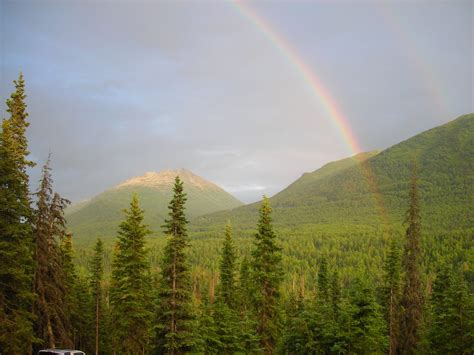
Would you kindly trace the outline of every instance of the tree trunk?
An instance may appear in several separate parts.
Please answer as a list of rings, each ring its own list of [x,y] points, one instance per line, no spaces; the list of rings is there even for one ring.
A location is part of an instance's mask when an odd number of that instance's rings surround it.
[[[96,347],[95,354],[98,355],[99,353],[99,300],[97,296],[96,299],[96,337],[95,342]]]

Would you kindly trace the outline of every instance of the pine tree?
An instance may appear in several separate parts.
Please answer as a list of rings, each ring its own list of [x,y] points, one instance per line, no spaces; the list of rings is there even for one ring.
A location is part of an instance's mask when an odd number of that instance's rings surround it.
[[[36,194],[37,198],[37,208],[35,212],[34,234],[35,244],[34,258],[36,266],[34,282],[34,291],[37,296],[34,304],[33,311],[36,319],[34,328],[37,337],[42,340],[42,344],[52,349],[56,346],[69,347],[73,345],[70,337],[71,333],[71,324],[69,314],[69,308],[66,302],[67,286],[66,275],[63,268],[61,251],[58,242],[66,237],[64,210],[69,202],[60,197],[57,193],[53,195],[49,157],[43,168],[43,172],[39,190]]]
[[[103,305],[102,294],[103,266],[104,250],[102,240],[98,237],[94,250],[94,256],[92,260],[91,267],[91,278],[90,282],[95,305],[95,351],[96,355],[100,354],[99,353],[100,336],[100,329],[102,314]]]
[[[143,223],[144,213],[140,208],[138,199],[135,194],[132,199],[129,210],[125,210],[126,219],[119,225],[118,239],[112,267],[112,284],[110,297],[112,310],[112,318],[114,351],[121,354],[144,354],[148,347],[150,338],[152,313],[150,296],[151,282],[145,248],[145,238],[150,232]]]
[[[279,289],[282,278],[281,259],[280,249],[276,243],[276,235],[273,230],[271,214],[272,209],[269,204],[268,198],[264,197],[260,211],[260,216],[258,224],[258,230],[255,236],[255,248],[252,253],[253,259],[253,274],[256,290],[255,304],[258,322],[257,331],[261,341],[261,346],[266,354],[274,354],[280,331],[280,322],[279,307],[280,291]]]
[[[93,351],[93,330],[94,324],[92,314],[90,310],[93,306],[93,301],[88,282],[85,277],[77,274],[74,262],[74,253],[72,239],[72,234],[68,233],[60,241],[59,245],[61,254],[61,268],[63,271],[65,279],[65,286],[66,294],[64,302],[66,306],[66,311],[71,321],[72,327],[70,336],[73,340],[74,348],[81,349],[88,353]]]
[[[400,330],[398,343],[401,354],[412,354],[416,352],[417,346],[420,339],[419,331],[422,319],[423,303],[423,293],[421,277],[421,222],[416,163],[414,163],[409,195],[410,203],[407,215],[407,221],[408,227],[406,233],[406,238],[403,262],[404,274],[404,287],[401,300],[402,312],[400,322]]]
[[[235,249],[232,237],[232,228],[229,222],[225,228],[225,238],[223,243],[221,260],[220,265],[220,284],[218,285],[217,300],[213,306],[213,311],[214,323],[217,328],[217,332],[218,340],[220,345],[217,349],[219,354],[232,354],[236,352],[244,350],[240,343],[243,337],[242,330],[240,323],[239,315],[236,308],[237,289],[235,283],[235,274],[236,260]]]
[[[252,282],[251,267],[248,257],[244,256],[242,259],[240,267],[237,297],[237,301],[239,305],[239,309],[242,314],[252,310],[253,304],[254,286]]]
[[[308,345],[311,341],[311,335],[309,330],[306,305],[301,293],[299,294],[292,292],[285,308],[286,318],[284,331],[282,335],[282,352],[286,354],[306,354],[308,351]]]
[[[0,273],[0,345],[0,351],[11,354],[28,353],[34,340],[32,312],[31,311],[34,298],[33,288],[34,270],[33,256],[34,244],[32,236],[32,212],[29,195],[29,180],[26,169],[35,165],[27,159],[28,153],[28,143],[25,132],[28,126],[25,98],[25,84],[21,72],[18,80],[14,81],[15,89],[6,103],[10,118],[3,120],[0,135],[0,258],[1,262]]]
[[[339,278],[339,274],[337,269],[335,269],[332,276],[331,280],[330,291],[330,298],[332,306],[335,319],[337,319],[339,314],[340,303],[341,299],[341,287]]]
[[[399,326],[401,287],[401,259],[399,247],[396,239],[392,239],[390,249],[384,267],[384,273],[383,300],[385,312],[385,318],[388,325],[389,339],[389,354],[396,354],[397,350],[399,334]]]
[[[219,293],[218,295],[228,307],[233,307],[235,304],[235,265],[236,261],[235,248],[233,243],[232,234],[232,227],[229,222],[225,228],[225,237],[222,250],[222,257],[220,265],[220,282]]]
[[[260,339],[256,331],[257,327],[257,322],[254,307],[254,291],[255,289],[252,278],[251,266],[248,259],[245,255],[241,262],[239,276],[239,280],[237,288],[237,295],[236,299],[240,322],[240,333],[239,335],[242,352],[249,354],[261,353],[260,343]]]
[[[320,267],[318,273],[318,293],[321,298],[326,302],[329,298],[329,278],[328,271],[327,262],[326,258],[323,257],[321,261]]]
[[[437,274],[433,287],[433,291],[431,297],[431,302],[432,320],[429,332],[429,337],[431,348],[431,352],[435,354],[471,354],[474,350],[474,297],[470,295],[465,281],[462,274],[454,274],[450,267],[444,265]]]
[[[215,316],[214,305],[210,303],[208,298],[205,298],[202,302],[199,308],[198,326],[199,332],[199,341],[196,348],[196,353],[211,354],[220,354],[220,349],[222,349],[223,345],[218,334],[218,326],[216,322],[217,317]]]
[[[348,301],[342,308],[343,312],[340,323],[342,325],[343,341],[343,353],[369,354],[386,352],[388,343],[386,335],[385,323],[382,316],[381,308],[377,302],[374,292],[374,287],[367,281],[367,277],[364,274],[364,278],[357,278],[349,290]]]
[[[190,351],[196,344],[193,334],[193,327],[195,319],[192,308],[192,291],[189,267],[187,259],[186,250],[189,246],[189,239],[186,226],[188,222],[185,215],[186,195],[183,190],[183,183],[177,175],[173,189],[174,195],[169,204],[169,219],[165,220],[164,231],[168,238],[162,262],[161,279],[158,298],[160,303],[158,318],[156,347],[158,353],[179,354]]]

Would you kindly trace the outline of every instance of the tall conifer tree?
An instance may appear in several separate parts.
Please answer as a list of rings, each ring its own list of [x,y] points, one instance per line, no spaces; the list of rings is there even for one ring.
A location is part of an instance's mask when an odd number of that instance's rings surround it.
[[[385,314],[385,318],[388,325],[389,343],[389,355],[396,354],[397,350],[399,334],[400,301],[401,293],[401,259],[399,247],[396,239],[393,239],[384,266],[384,274],[383,299]]]
[[[104,254],[104,250],[102,240],[98,237],[94,250],[94,256],[92,260],[91,271],[91,284],[92,294],[94,299],[95,317],[95,351],[96,355],[100,354],[99,353],[99,344],[100,326],[102,315],[103,304],[102,297],[103,264]]]
[[[325,301],[327,301],[329,297],[329,277],[328,270],[327,261],[325,257],[323,257],[321,261],[320,267],[318,273],[318,291],[319,297],[320,297]]]
[[[229,222],[225,228],[225,237],[222,250],[222,257],[220,265],[220,275],[219,296],[227,306],[231,307],[235,305],[235,267],[236,261],[235,248],[233,243],[232,234],[232,227]]]
[[[386,334],[385,324],[381,310],[381,308],[377,302],[374,292],[374,287],[368,280],[367,275],[361,277],[356,279],[349,289],[348,299],[349,303],[344,309],[344,314],[342,317],[341,322],[345,351],[342,353],[369,354],[378,354],[386,352],[388,340]],[[343,319],[348,316],[351,319]]]
[[[268,198],[264,197],[260,210],[260,216],[255,237],[255,248],[252,253],[253,259],[253,275],[256,287],[255,304],[258,322],[257,331],[261,341],[261,346],[266,354],[271,354],[275,352],[275,348],[279,337],[280,329],[280,291],[279,289],[282,278],[281,259],[280,247],[276,244],[276,235],[273,229],[271,214],[272,210],[269,204]]]
[[[74,254],[72,238],[72,234],[68,233],[65,237],[61,239],[60,246],[62,261],[62,267],[65,277],[66,296],[65,301],[72,325],[72,332],[71,336],[73,340],[75,348],[82,349],[88,353],[93,351],[93,329],[94,325],[90,310],[93,306],[89,285],[85,277],[77,274],[74,262]]]
[[[36,266],[34,284],[34,290],[37,296],[34,305],[33,310],[35,317],[35,334],[42,341],[42,345],[52,348],[56,346],[69,347],[73,345],[70,337],[71,333],[71,326],[69,308],[66,302],[67,288],[67,281],[60,247],[58,243],[66,237],[66,222],[64,216],[64,210],[69,202],[61,197],[56,193],[53,195],[50,167],[50,158],[43,167],[43,173],[39,189],[37,193],[37,208],[35,212],[34,234],[35,248],[34,257]]]
[[[16,354],[29,352],[34,337],[33,332],[33,323],[31,310],[34,298],[33,289],[34,270],[33,257],[34,245],[31,224],[32,214],[29,195],[29,180],[26,169],[35,165],[27,159],[29,153],[26,135],[26,130],[29,125],[27,121],[25,85],[22,73],[15,82],[15,90],[7,101],[7,111],[11,117],[3,120],[0,135],[0,258],[1,262],[0,273],[0,344],[0,350],[4,353]]]
[[[401,300],[402,312],[400,321],[399,346],[400,352],[404,354],[411,354],[415,353],[420,339],[420,327],[422,319],[423,303],[423,293],[421,277],[421,224],[420,205],[418,189],[417,170],[416,162],[414,162],[409,195],[409,199],[410,203],[407,215],[407,221],[408,227],[406,233],[406,237],[403,264],[405,274],[404,281],[404,287]]]
[[[236,255],[232,235],[232,227],[229,222],[225,227],[225,238],[223,243],[220,266],[220,283],[218,286],[217,299],[213,306],[215,323],[217,327],[217,334],[219,342],[218,352],[224,354],[232,354],[236,352],[244,350],[246,347],[239,344],[246,337],[242,328],[239,314],[236,309],[237,304],[237,291],[235,282],[236,266]]]
[[[112,267],[112,284],[110,296],[111,300],[114,351],[121,354],[145,354],[149,345],[151,326],[151,319],[152,315],[150,294],[151,286],[151,279],[149,273],[149,266],[146,259],[145,238],[150,232],[143,223],[144,213],[139,206],[138,198],[133,196],[129,210],[125,210],[126,219],[119,225],[118,239]]]
[[[164,231],[168,238],[162,262],[161,281],[159,289],[159,304],[156,347],[157,353],[180,354],[190,351],[196,346],[193,334],[193,327],[195,318],[192,308],[192,291],[190,273],[187,259],[186,250],[189,246],[189,238],[187,232],[187,220],[185,214],[185,205],[187,198],[183,188],[183,183],[177,175],[173,189],[174,195],[169,204],[169,218],[165,220]]]
[[[436,277],[433,287],[433,291],[431,295],[431,306],[432,316],[429,333],[429,337],[432,353],[437,354],[470,354],[474,352],[474,296],[470,294],[462,273],[455,273],[446,265],[441,268]]]
[[[332,275],[330,287],[330,300],[332,305],[334,317],[337,319],[339,312],[341,297],[341,287],[339,277],[339,273],[337,269],[336,267]]]

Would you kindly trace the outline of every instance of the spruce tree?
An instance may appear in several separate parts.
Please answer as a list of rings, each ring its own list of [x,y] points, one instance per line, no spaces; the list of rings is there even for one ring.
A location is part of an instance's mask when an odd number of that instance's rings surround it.
[[[224,303],[229,307],[233,307],[235,304],[235,267],[236,261],[235,248],[233,243],[232,234],[232,227],[229,222],[225,228],[225,237],[222,249],[222,255],[220,265],[220,283],[218,291],[218,297],[222,298],[223,303]]]
[[[34,339],[33,328],[32,306],[34,299],[33,287],[34,271],[33,255],[34,245],[32,234],[32,212],[29,195],[29,180],[26,169],[35,165],[27,159],[29,153],[26,135],[26,130],[29,125],[27,121],[25,85],[23,76],[20,72],[18,80],[14,81],[15,90],[6,102],[9,118],[3,120],[0,135],[0,258],[1,262],[0,273],[0,345],[0,352],[11,354],[26,353],[30,351],[31,344]]]
[[[382,289],[385,318],[388,325],[389,345],[389,355],[396,354],[397,350],[399,334],[400,301],[401,293],[401,259],[399,247],[396,239],[393,239],[384,266],[384,284]]]
[[[159,306],[157,330],[156,349],[158,353],[179,354],[191,351],[196,345],[193,332],[195,318],[192,308],[192,290],[190,274],[186,251],[189,246],[189,238],[187,232],[187,220],[185,214],[185,205],[187,198],[183,190],[183,183],[177,175],[173,189],[174,195],[169,204],[169,218],[165,220],[164,231],[168,238],[162,261],[161,276],[158,299]]]
[[[150,294],[151,290],[151,279],[149,273],[149,266],[146,259],[145,238],[150,232],[143,223],[144,213],[140,208],[138,198],[134,195],[130,204],[129,210],[124,210],[126,217],[119,227],[118,238],[112,268],[111,290],[110,297],[112,312],[113,342],[114,351],[121,354],[145,354],[149,345],[151,326],[151,319],[152,315]]]
[[[310,334],[307,316],[307,307],[301,293],[299,294],[292,292],[286,305],[285,310],[286,316],[284,332],[282,333],[281,349],[283,353],[294,354],[304,354],[308,352],[308,346],[311,341],[310,339],[311,335]]]
[[[280,249],[277,245],[276,240],[276,235],[273,229],[271,214],[272,210],[269,204],[268,198],[264,197],[259,213],[260,215],[257,230],[255,237],[255,248],[252,253],[253,259],[253,275],[256,289],[255,298],[255,304],[258,324],[257,327],[257,332],[260,338],[261,346],[266,354],[270,354],[274,353],[280,332],[280,288],[280,284],[282,279],[281,258]]]
[[[220,345],[218,349],[218,353],[227,354],[231,354],[245,349],[240,343],[244,337],[240,323],[240,319],[236,307],[239,304],[236,302],[237,296],[237,291],[235,283],[235,274],[236,260],[235,249],[232,237],[232,228],[229,222],[225,228],[225,238],[223,243],[220,266],[220,283],[218,286],[217,299],[213,306],[213,315],[217,329],[217,334]]]
[[[91,265],[91,278],[90,282],[93,296],[94,300],[95,318],[95,354],[98,355],[99,353],[99,349],[100,339],[99,339],[102,314],[103,307],[102,292],[103,268],[104,250],[102,241],[99,237],[96,242],[94,250],[94,254]]]
[[[414,163],[410,187],[409,198],[410,203],[407,214],[407,221],[408,227],[406,231],[406,237],[403,262],[404,274],[404,287],[401,302],[402,313],[400,318],[399,345],[400,352],[404,354],[411,354],[415,353],[420,339],[420,326],[422,321],[423,303],[423,293],[421,277],[421,224],[420,205],[418,189],[417,170],[416,163]]]
[[[195,353],[212,354],[219,354],[221,349],[222,349],[223,345],[218,334],[218,326],[216,323],[217,318],[214,309],[214,305],[210,303],[207,297],[203,299],[201,304],[199,308],[198,325],[199,340],[195,349]]]
[[[92,352],[94,348],[93,343],[93,329],[94,325],[92,313],[90,311],[93,306],[93,302],[88,280],[83,276],[77,274],[74,262],[74,253],[71,233],[67,233],[60,241],[59,245],[61,253],[61,268],[63,271],[65,279],[65,286],[66,294],[64,302],[66,306],[66,311],[71,321],[72,327],[70,336],[73,340],[74,348],[81,349],[88,353]]]
[[[251,268],[250,262],[247,256],[243,256],[240,267],[238,285],[237,300],[241,314],[246,313],[252,310],[253,306],[254,285],[252,281]]]
[[[343,353],[368,354],[383,353],[387,350],[388,344],[386,333],[385,324],[380,306],[377,302],[375,297],[373,285],[367,280],[367,276],[365,275],[356,279],[349,289],[348,302],[342,308],[343,313],[340,321],[342,338],[340,351]]]
[[[329,298],[329,279],[327,262],[326,258],[323,257],[321,261],[320,267],[318,273],[318,295],[326,302]]]
[[[237,288],[236,298],[240,321],[240,342],[243,353],[257,353],[261,352],[259,336],[256,331],[257,327],[257,322],[255,314],[255,310],[253,301],[254,299],[254,292],[255,288],[253,283],[251,266],[247,256],[244,256],[241,262],[239,276],[239,280]]]
[[[43,168],[43,172],[39,190],[36,194],[37,198],[37,206],[35,213],[34,234],[35,244],[34,258],[36,266],[34,282],[34,291],[36,295],[33,311],[35,318],[35,324],[34,328],[36,336],[41,340],[41,345],[52,348],[56,346],[69,347],[73,345],[70,337],[71,333],[71,325],[68,305],[66,301],[67,289],[67,281],[63,266],[60,245],[57,243],[66,237],[64,210],[69,202],[60,197],[56,192],[53,196],[49,157]]]
[[[451,267],[444,265],[438,273],[434,282],[431,297],[431,309],[432,315],[429,333],[429,337],[431,348],[431,352],[435,354],[469,354],[474,352],[474,299],[473,295],[469,293],[466,283],[462,274],[453,272]]]
[[[331,280],[330,289],[330,299],[332,306],[335,319],[337,319],[339,314],[340,303],[341,299],[341,289],[338,270],[336,269],[335,269],[332,276]]]

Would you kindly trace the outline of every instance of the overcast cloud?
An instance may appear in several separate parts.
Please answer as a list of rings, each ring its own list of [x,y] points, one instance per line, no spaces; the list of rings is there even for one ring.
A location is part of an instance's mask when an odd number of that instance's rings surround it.
[[[5,117],[5,100],[13,89],[12,81],[21,69],[25,75],[31,124],[28,134],[33,159],[42,164],[51,150],[56,189],[75,202],[90,197],[128,178],[150,171],[184,167],[220,185],[245,202],[256,201],[263,193],[271,195],[285,187],[306,171],[312,171],[329,161],[349,156],[352,152],[334,122],[308,88],[298,69],[253,22],[243,15],[234,3],[215,1],[0,1],[0,95],[2,113]],[[340,1],[270,2],[250,2],[251,7],[294,47],[328,89],[343,112],[363,150],[381,149],[473,110],[473,10],[471,1],[384,2]],[[32,180],[38,180],[39,167],[32,171]]]

